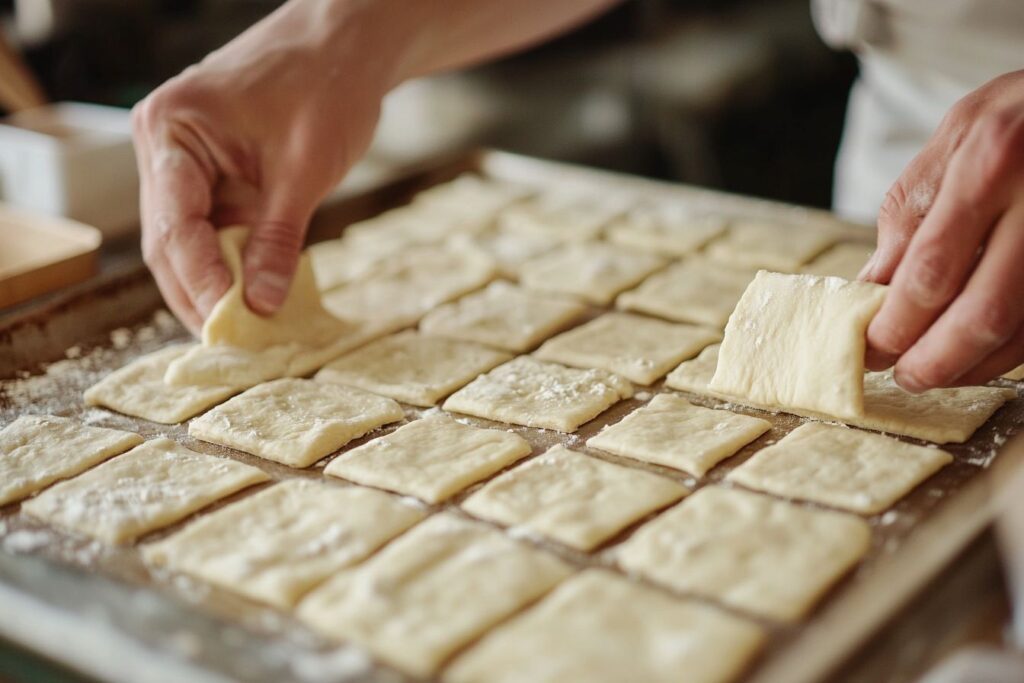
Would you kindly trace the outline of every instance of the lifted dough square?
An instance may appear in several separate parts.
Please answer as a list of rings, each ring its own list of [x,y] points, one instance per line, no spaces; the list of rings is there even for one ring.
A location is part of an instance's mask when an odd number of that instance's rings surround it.
[[[770,429],[771,423],[762,419],[721,410],[715,410],[694,405],[681,396],[670,394],[658,394],[647,404],[589,439],[586,445],[621,456],[678,469],[701,478],[720,461],[731,456]]]
[[[294,467],[307,467],[356,438],[385,424],[403,419],[405,414],[397,402],[358,389],[302,379],[280,379],[250,389],[190,423],[189,434],[195,438],[235,449]]]
[[[481,374],[510,359],[511,355],[474,343],[421,335],[413,331],[407,331],[371,343],[325,366],[316,376],[316,380],[353,386],[416,406],[429,407]]]
[[[273,486],[203,517],[168,538],[142,548],[147,563],[163,566],[194,576],[225,589],[283,609],[292,607],[301,596],[339,570],[359,562],[386,542],[421,520],[424,513],[385,493],[355,486],[341,487],[304,479],[293,479]]]
[[[242,387],[218,386],[170,386],[164,382],[164,377],[171,363],[199,345],[193,344],[183,344],[168,347],[141,357],[108,375],[85,392],[84,399],[87,405],[102,406],[124,414],[164,424],[174,424],[182,422],[225,400],[240,391]]]
[[[615,304],[620,308],[640,312],[675,321],[708,325],[719,329],[723,328],[744,291],[756,274],[752,271],[735,269],[711,262],[701,257],[689,257],[652,276],[636,289],[621,294]]]
[[[535,354],[539,359],[563,363],[575,367],[604,369],[618,374],[636,383],[648,385],[659,379],[682,360],[693,356],[706,346],[721,339],[720,333],[706,328],[667,322],[632,314],[611,312],[551,339],[542,345]]]
[[[680,504],[639,529],[619,550],[620,565],[674,589],[712,598],[738,609],[782,621],[794,621],[808,612],[817,600],[868,551],[871,530],[863,520],[849,514],[811,509],[759,494],[713,486],[700,489]]]
[[[856,280],[860,272],[872,254],[874,250],[870,245],[859,243],[848,242],[836,244],[823,253],[802,269],[804,273],[823,276],[835,276],[850,280]]]
[[[716,371],[709,385],[710,390],[771,407],[814,411],[842,419],[864,416],[864,360],[867,326],[882,304],[886,287],[866,282],[849,282],[840,278],[772,273],[760,271],[744,294],[726,328]]]
[[[619,246],[597,242],[586,242],[566,245],[523,266],[520,280],[525,287],[540,291],[549,291],[578,296],[594,304],[603,305],[609,304],[618,293],[636,285],[647,276],[666,265],[661,257],[649,253],[631,250]]]
[[[746,219],[733,221],[725,235],[710,243],[705,251],[712,259],[738,267],[769,270],[792,273],[833,244],[838,240],[838,233],[828,225],[794,225]]]
[[[143,438],[136,434],[119,430],[84,425],[68,418],[42,415],[24,415],[0,430],[0,506],[22,499],[58,480],[74,476],[113,456],[124,452],[143,442]]]
[[[852,429],[807,422],[777,443],[760,451],[729,474],[727,479],[753,489],[761,490],[781,497],[811,501],[864,514],[882,513],[923,481],[952,461],[952,456],[943,450],[905,443],[889,437]]]
[[[636,249],[674,256],[683,256],[699,249],[712,239],[722,234],[726,228],[726,221],[718,216],[697,212],[690,208],[666,203],[635,208],[623,218],[612,223],[607,230],[609,241]]]
[[[764,631],[755,624],[695,601],[677,599],[604,570],[590,569],[564,582],[534,607],[494,630],[460,657],[445,673],[444,680],[449,683],[564,683],[575,680],[590,683],[621,683],[625,681],[644,681],[650,683],[677,683],[682,678],[688,683],[725,683],[733,680],[744,669],[765,639]]]
[[[520,288],[504,281],[493,283],[482,291],[468,295],[455,302],[439,307],[426,315],[419,326],[424,333],[475,342],[515,352],[524,352],[533,348],[543,340],[564,329],[583,316],[589,310],[586,305],[572,298],[551,294],[541,294]]]
[[[462,505],[465,510],[479,517],[508,526],[520,527],[584,551],[590,550],[642,517],[683,497],[688,490],[669,479],[644,471],[610,463],[557,446],[539,456],[497,477],[468,498]]]
[[[164,437],[145,442],[127,453],[102,464],[71,480],[58,484],[22,505],[22,511],[56,526],[91,536],[110,544],[127,543],[144,534],[170,525],[218,500],[250,486],[271,479],[260,469],[231,460],[194,452]]]
[[[463,425],[446,416],[438,415],[414,421],[385,436],[380,437],[338,456],[325,469],[326,474],[347,479],[357,483],[378,487],[417,497],[430,503],[439,503],[469,486],[489,476],[529,454],[532,449],[528,442],[517,435],[502,430],[482,429]]]
[[[433,516],[383,548],[366,562],[341,572],[308,595],[299,605],[298,616],[327,637],[351,641],[408,675],[429,678],[452,653],[543,594],[572,572],[558,558],[510,539],[491,527],[446,512]]]
[[[626,380],[614,374],[601,370],[582,370],[542,361],[522,355],[482,376],[448,398],[443,407],[447,410],[492,420],[570,433],[620,400],[633,396],[632,385]]]

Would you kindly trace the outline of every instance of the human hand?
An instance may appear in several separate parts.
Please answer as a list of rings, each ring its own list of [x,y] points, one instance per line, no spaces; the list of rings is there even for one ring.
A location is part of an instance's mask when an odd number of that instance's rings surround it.
[[[894,365],[896,381],[909,391],[919,392],[936,387],[985,383],[1024,362],[1024,70],[999,77],[965,97],[952,108],[922,152],[908,166],[890,190],[881,209],[878,225],[878,248],[860,278],[891,285],[887,298],[868,330],[867,367],[877,370]]]
[[[954,652],[920,680],[919,683],[1018,683],[1024,679],[1024,658],[1019,653],[992,648],[972,647]]]

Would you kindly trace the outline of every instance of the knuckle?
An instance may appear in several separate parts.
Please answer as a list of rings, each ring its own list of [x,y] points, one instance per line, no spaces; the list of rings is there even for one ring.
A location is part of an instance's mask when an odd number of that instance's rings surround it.
[[[904,326],[887,319],[876,319],[869,329],[869,341],[874,348],[890,356],[897,356],[905,352],[911,345],[913,341],[908,329]]]
[[[930,308],[947,303],[953,294],[953,281],[950,276],[952,263],[942,246],[929,244],[922,247],[909,264],[909,270],[905,283],[905,291],[912,301],[922,307]]]
[[[983,185],[992,182],[1021,162],[1021,149],[1024,144],[1024,118],[1017,112],[1005,110],[988,113],[978,122],[979,130],[979,154],[982,176],[979,180]]]
[[[1007,342],[1016,330],[1018,321],[1013,309],[1005,300],[993,299],[984,302],[974,309],[973,314],[968,317],[964,324],[965,332],[973,338],[986,345],[997,345]]]

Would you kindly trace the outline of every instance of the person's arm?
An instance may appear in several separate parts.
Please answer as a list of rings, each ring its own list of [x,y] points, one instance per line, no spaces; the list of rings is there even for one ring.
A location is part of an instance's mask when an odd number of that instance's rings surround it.
[[[290,283],[310,216],[318,204],[366,150],[378,117],[381,99],[389,90],[407,79],[492,58],[537,43],[616,4],[612,0],[292,0],[238,38],[154,91],[132,112],[142,191],[143,253],[170,308],[194,332],[230,283],[220,256],[214,227],[239,222],[254,228],[244,256],[247,303],[259,313],[271,313],[281,304]]]
[[[875,370],[895,365],[896,380],[906,389],[917,392],[937,387],[984,383],[1024,362],[1024,70],[1001,76],[961,100],[950,111],[924,150],[914,159],[890,191],[882,207],[878,225],[879,247],[860,277],[891,286],[887,299],[868,329],[868,366]]]

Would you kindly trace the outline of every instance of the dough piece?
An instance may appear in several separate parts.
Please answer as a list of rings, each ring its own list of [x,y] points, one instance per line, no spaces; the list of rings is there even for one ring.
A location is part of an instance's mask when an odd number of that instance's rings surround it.
[[[413,206],[455,216],[466,216],[477,220],[493,218],[500,210],[528,198],[534,194],[534,190],[521,184],[468,174],[463,174],[455,179],[420,192],[415,196]]]
[[[662,683],[726,683],[736,678],[763,643],[766,634],[757,625],[695,601],[677,599],[607,571],[590,569],[564,582],[534,608],[498,627],[460,657],[445,673],[444,680],[449,683],[564,683],[575,680],[590,683],[620,683],[628,681]]]
[[[850,280],[856,280],[860,272],[872,254],[874,250],[870,245],[859,243],[846,242],[837,244],[823,253],[802,269],[804,273],[823,276],[835,276]]]
[[[1013,381],[1019,381],[1024,380],[1024,365],[1022,365],[1004,374],[1003,378]]]
[[[429,312],[420,323],[420,329],[424,333],[480,343],[517,352],[527,352],[545,339],[567,327],[587,313],[587,306],[572,298],[551,294],[538,294],[503,281],[491,283],[487,288]]]
[[[475,343],[425,336],[412,331],[407,331],[374,342],[340,358],[323,368],[315,377],[319,381],[350,385],[413,405],[429,407],[481,374],[511,359],[510,355]]]
[[[386,542],[421,520],[424,513],[385,493],[359,487],[340,487],[305,479],[294,479],[278,484],[202,517],[168,538],[142,548],[146,563],[169,567],[252,599],[283,609],[291,608],[307,592],[337,572],[362,560]]]
[[[385,259],[405,249],[408,246],[391,242],[370,241],[358,242],[342,237],[313,244],[307,249],[318,289],[324,291],[346,284],[368,275]]]
[[[938,449],[905,443],[882,435],[815,423],[808,423],[799,427],[777,443],[760,451],[729,474],[726,479],[747,487],[767,492],[785,498],[805,500],[868,515],[883,512],[927,478],[952,461],[952,455]]]
[[[662,377],[682,360],[693,356],[709,344],[720,341],[721,336],[719,332],[705,328],[667,322],[632,314],[611,312],[545,342],[535,354],[539,359],[558,362],[575,367],[604,369],[618,374],[638,384],[649,385]]]
[[[519,234],[505,230],[493,230],[477,234],[462,234],[452,237],[449,243],[456,248],[465,247],[481,250],[494,259],[502,277],[518,280],[523,265],[541,255],[551,251],[563,243],[553,236],[542,234]]]
[[[845,281],[839,278],[804,275],[786,275],[761,271],[741,299],[726,328],[716,371],[709,385],[711,390],[771,407],[819,412],[842,419],[864,416],[864,360],[867,326],[882,304],[887,288],[870,283]]]
[[[817,600],[869,550],[871,530],[862,519],[843,513],[810,509],[755,493],[712,486],[698,490],[679,505],[642,527],[618,551],[621,566],[671,588],[715,599],[737,609],[781,621],[794,621],[806,614]]]
[[[969,387],[934,389],[917,395],[906,392],[896,384],[890,371],[865,373],[864,378],[864,396],[865,414],[861,417],[844,420],[849,425],[877,431],[892,433],[937,443],[964,442],[1002,406],[1017,395],[1013,389],[997,387]],[[672,388],[735,402],[774,412],[776,408],[763,406],[735,397],[715,392],[707,388],[718,361],[718,345],[708,346],[695,360],[684,362],[666,378],[666,385]],[[809,411],[787,411],[817,420],[834,421],[835,417]]]
[[[440,503],[471,485],[488,477],[531,453],[531,445],[519,436],[502,430],[477,428],[461,424],[444,415],[435,415],[411,422],[388,434],[341,454],[327,465],[325,474],[346,479],[360,484],[382,488],[417,497],[431,504]]]
[[[554,556],[517,542],[480,523],[465,520],[448,512],[433,516],[387,546],[361,565],[342,571],[307,596],[299,605],[299,617],[324,635],[356,643],[384,661],[411,676],[430,677],[452,653],[541,595],[568,576],[571,570]]]
[[[562,197],[549,195],[511,207],[500,214],[498,220],[500,229],[513,234],[552,237],[564,242],[582,242],[598,239],[606,225],[622,212],[619,207],[590,198]]]
[[[556,445],[543,454],[501,475],[470,496],[462,505],[466,511],[481,518],[508,526],[519,527],[550,538],[581,551],[589,551],[640,518],[681,498],[688,493],[686,488],[666,478],[644,471],[609,463]]]
[[[587,242],[569,244],[524,265],[521,272],[521,283],[530,289],[576,295],[594,304],[605,305],[610,304],[616,294],[637,284],[650,274],[664,266],[665,262],[659,256],[604,243]]]
[[[364,323],[374,328],[392,332],[416,323],[425,313],[437,306],[483,286],[494,278],[497,271],[493,259],[478,251],[440,246],[426,246],[407,250],[383,262],[370,275],[325,293],[324,302],[328,309],[337,315]]]
[[[149,441],[70,480],[56,485],[22,504],[22,511],[56,526],[93,537],[110,544],[127,543],[147,533],[170,525],[224,497],[271,478],[262,470],[233,460],[196,453],[164,437]]]
[[[496,421],[554,430],[569,433],[619,401],[632,396],[632,385],[625,379],[602,370],[580,370],[521,356],[480,377],[448,398],[443,409]]]
[[[721,410],[715,410],[694,405],[681,396],[670,394],[658,394],[647,404],[589,439],[586,445],[621,456],[681,470],[700,478],[719,462],[731,456],[769,430],[772,423],[762,419]]]
[[[119,430],[88,426],[67,418],[43,415],[22,415],[0,431],[0,506],[20,500],[58,480],[74,476],[99,463],[142,443],[143,438],[136,434]]]
[[[250,389],[190,423],[189,434],[194,438],[232,448],[293,467],[308,467],[351,441],[385,424],[403,419],[405,414],[397,402],[358,389],[301,379],[280,379]]]
[[[634,208],[622,219],[613,223],[607,230],[609,241],[628,247],[673,256],[683,256],[694,252],[725,231],[726,223],[724,219],[714,215],[698,213],[691,208],[675,204],[665,203]]]
[[[621,294],[615,304],[620,308],[645,313],[675,321],[708,325],[719,329],[723,328],[744,291],[754,277],[755,272],[735,269],[716,264],[700,257],[689,257],[652,276],[636,289]]]
[[[726,234],[708,245],[705,252],[713,259],[736,267],[756,269],[762,268],[782,272],[796,272],[800,267],[837,242],[839,235],[833,228],[823,225],[795,225],[756,220],[744,219],[732,222]]]
[[[87,405],[104,407],[128,415],[164,424],[180,423],[225,400],[243,388],[232,386],[170,386],[164,383],[164,377],[171,363],[198,347],[195,343],[170,346],[136,359],[127,365],[111,373],[84,392],[84,400]]]

